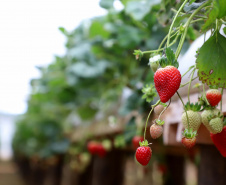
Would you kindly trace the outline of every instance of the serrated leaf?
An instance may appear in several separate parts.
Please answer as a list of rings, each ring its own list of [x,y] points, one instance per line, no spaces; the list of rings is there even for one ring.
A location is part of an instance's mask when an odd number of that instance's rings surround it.
[[[166,53],[167,61],[167,65],[171,65],[177,68],[179,67],[179,63],[177,61],[175,57],[174,51],[170,48],[166,48],[165,53]]]
[[[198,70],[198,74],[200,81],[207,84],[208,85],[218,85],[219,88],[225,88],[226,86],[226,77],[225,73],[226,69],[226,60],[225,62],[226,56],[226,38],[223,36],[218,32],[217,32],[207,40],[200,49],[200,51],[196,61],[197,66]]]

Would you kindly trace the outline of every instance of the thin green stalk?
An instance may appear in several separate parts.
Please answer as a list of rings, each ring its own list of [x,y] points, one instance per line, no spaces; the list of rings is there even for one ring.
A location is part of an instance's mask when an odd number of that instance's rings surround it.
[[[194,73],[196,69],[195,68],[192,72],[189,83],[188,90],[188,102],[190,102],[190,90],[192,79],[194,75]]]
[[[158,118],[160,120],[162,114],[164,113],[171,103],[171,98],[169,103],[160,114]]]
[[[197,19],[190,22],[190,24],[192,24],[200,21],[204,21],[204,19],[202,18],[198,19]]]
[[[190,66],[189,69],[180,77],[184,77],[189,71],[195,67],[195,65]]]
[[[160,100],[158,100],[158,102],[156,104],[152,105],[152,108],[149,113],[146,121],[144,135],[144,140],[145,142],[146,130],[148,121],[151,114],[154,109],[160,102]]]
[[[206,97],[205,89],[205,85],[203,83],[203,96],[208,106],[209,105],[210,105]]]
[[[167,34],[160,44],[158,49],[160,49],[164,43],[167,39],[168,38],[168,34]],[[177,32],[173,34],[170,38],[174,37],[175,35],[179,33],[179,28],[175,29],[177,30]],[[174,32],[173,30],[172,33]]]
[[[182,84],[181,83],[180,88],[185,86],[189,84],[189,82],[188,82],[184,84]],[[192,81],[198,78],[199,77],[196,77],[192,79]]]
[[[201,9],[207,5],[210,1],[208,1],[204,3],[192,13],[185,25],[185,29],[180,41],[179,45],[176,52],[175,57],[178,58],[182,48],[187,32],[190,24],[193,18]]]
[[[188,130],[190,130],[190,127],[188,115],[186,109],[185,110],[186,115],[188,126]],[[177,92],[179,91],[176,92],[183,105],[184,109],[185,107],[185,105],[179,93]]]
[[[185,0],[184,2],[179,9],[176,14],[170,27],[167,41],[167,47],[169,47],[170,41],[170,37],[173,26],[179,14],[185,5],[188,1],[189,0]]]
[[[221,91],[221,96],[220,109],[222,112],[222,108],[223,96],[223,92],[224,88],[222,88]]]
[[[162,48],[157,50],[145,51],[141,53],[143,54],[148,54],[157,52],[162,51],[166,48]],[[169,46],[171,46],[175,44],[179,35],[177,35],[177,36],[174,40]]]

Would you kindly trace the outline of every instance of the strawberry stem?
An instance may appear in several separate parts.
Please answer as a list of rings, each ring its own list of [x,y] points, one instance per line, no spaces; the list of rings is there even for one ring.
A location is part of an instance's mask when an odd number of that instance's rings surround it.
[[[186,115],[188,126],[188,130],[190,130],[189,118],[188,117],[187,110],[185,109],[185,105],[179,93],[177,92],[179,91],[176,92],[183,105]]]
[[[206,100],[207,105],[210,105],[206,97],[205,88],[205,84],[203,84],[203,95],[205,102]]]
[[[222,107],[223,95],[223,89],[225,88],[222,88],[221,91],[221,96],[220,109],[222,112]]]
[[[148,121],[151,114],[154,109],[161,101],[159,99],[156,104],[152,105],[152,108],[149,113],[146,121],[144,135],[144,140],[145,142],[146,130]]]
[[[194,73],[196,69],[194,68],[191,75],[188,88],[188,102],[190,102],[190,90],[192,79],[194,75]]]
[[[204,3],[195,10],[191,15],[188,20],[185,24],[185,26],[184,24],[185,29],[180,41],[175,55],[176,59],[178,58],[181,51],[182,47],[184,43],[185,38],[187,34],[188,28],[190,24],[191,23],[194,16],[204,7],[211,2],[209,1],[207,1]],[[188,1],[185,0],[183,4]],[[173,24],[173,22],[171,25],[172,28]],[[180,8],[178,11],[179,13]],[[175,18],[174,19],[175,21]]]
[[[185,0],[184,2],[179,9],[176,14],[174,18],[170,27],[168,36],[167,41],[167,47],[169,47],[170,41],[170,35],[172,31],[173,27],[174,24],[179,14],[182,10],[185,5],[188,1],[189,0]]]
[[[189,69],[180,77],[184,77],[189,71],[195,67],[195,65],[190,66]]]
[[[170,97],[170,102],[169,103],[163,110],[160,114],[158,118],[159,121],[161,116],[169,106],[171,102],[171,98]]]

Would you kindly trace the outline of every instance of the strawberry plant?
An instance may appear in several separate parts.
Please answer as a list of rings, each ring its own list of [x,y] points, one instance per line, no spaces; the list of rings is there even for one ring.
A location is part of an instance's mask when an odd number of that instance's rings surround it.
[[[141,60],[144,56],[149,55],[149,64],[154,74],[154,86],[150,86],[146,85],[143,90],[144,94],[142,98],[146,98],[147,103],[153,101],[155,96],[155,90],[159,96],[159,100],[152,106],[146,121],[144,135],[144,141],[146,141],[146,130],[148,121],[152,111],[158,112],[157,108],[160,104],[165,103],[169,105],[161,108],[161,113],[158,113],[159,117],[150,128],[150,133],[153,139],[161,136],[164,122],[161,118],[162,113],[169,107],[173,94],[177,94],[184,108],[184,112],[182,116],[182,122],[185,129],[182,135],[182,144],[189,149],[195,145],[197,132],[202,122],[210,132],[214,142],[221,152],[222,145],[218,143],[220,138],[225,137],[225,127],[223,130],[222,100],[223,90],[226,86],[226,77],[225,73],[226,69],[226,65],[225,61],[226,55],[226,39],[220,32],[221,28],[225,33],[226,27],[226,1],[222,0],[203,0],[199,1],[191,0],[183,0],[177,10],[173,9],[174,14],[168,33],[162,41],[157,49],[147,51],[135,50],[134,54],[138,60]],[[211,35],[208,40],[204,39],[204,43],[197,52],[195,65],[189,66],[184,74],[181,74],[178,68],[180,64],[178,60],[185,42],[186,37],[190,35],[189,30],[194,24],[198,24],[196,30],[204,34],[208,31],[210,31]],[[190,102],[190,96],[191,82],[197,78],[193,76],[197,74],[203,88],[202,95],[198,98],[196,103],[194,104]],[[187,96],[188,102],[186,106],[177,89],[187,86]],[[181,81],[184,76],[190,73],[190,78],[187,83],[181,84]],[[220,110],[215,108],[220,101]],[[209,90],[205,92],[205,85],[209,86]],[[203,111],[202,116],[198,113]],[[143,160],[139,159],[141,164]]]

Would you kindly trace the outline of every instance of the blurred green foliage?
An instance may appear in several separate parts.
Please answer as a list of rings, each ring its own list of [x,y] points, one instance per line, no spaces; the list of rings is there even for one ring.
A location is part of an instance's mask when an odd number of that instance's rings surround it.
[[[64,133],[65,129],[73,131],[66,122],[71,122],[75,125],[81,124],[90,123],[103,117],[96,115],[102,115],[106,116],[111,115],[114,110],[119,110],[120,115],[125,115],[134,110],[138,110],[142,113],[145,112],[150,105],[141,98],[142,94],[141,90],[143,85],[153,83],[153,74],[147,65],[149,56],[144,56],[140,62],[136,61],[132,51],[135,49],[147,50],[156,49],[168,31],[167,25],[174,12],[170,11],[171,6],[176,8],[180,4],[175,0],[163,0],[161,4],[159,0],[122,0],[125,9],[119,11],[115,10],[113,4],[113,0],[101,0],[99,5],[109,10],[106,16],[97,17],[84,22],[71,33],[63,28],[58,28],[67,38],[66,46],[67,50],[65,55],[61,57],[55,57],[55,61],[46,67],[39,67],[41,78],[31,80],[32,92],[29,98],[27,111],[18,121],[16,132],[13,142],[13,146],[15,153],[27,156],[37,156],[41,158],[63,153],[68,149],[69,143]],[[125,89],[129,89],[130,94],[126,97],[122,98],[123,93]],[[75,120],[67,121],[72,114],[77,118]]]

